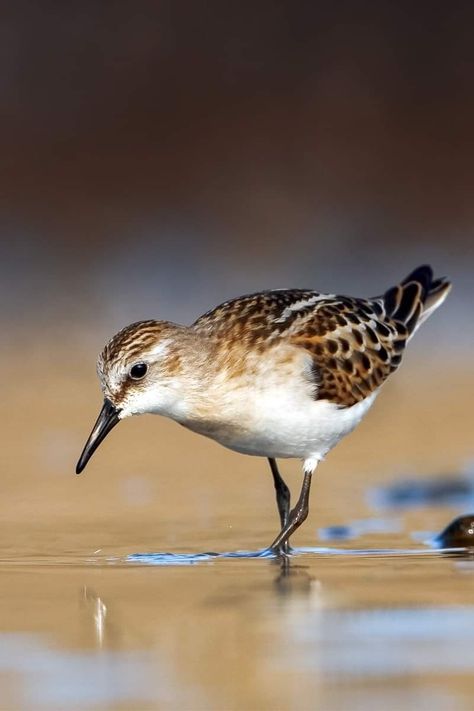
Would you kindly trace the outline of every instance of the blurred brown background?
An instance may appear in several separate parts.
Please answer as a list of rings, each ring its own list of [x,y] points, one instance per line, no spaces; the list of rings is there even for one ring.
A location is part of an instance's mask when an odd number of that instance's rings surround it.
[[[316,505],[330,523],[346,514],[339,494],[352,481],[359,501],[367,477],[397,475],[404,467],[420,473],[460,467],[472,455],[470,411],[474,330],[472,321],[474,105],[474,5],[469,2],[259,2],[177,1],[34,3],[20,0],[0,8],[0,139],[2,143],[0,180],[1,280],[3,340],[2,493],[5,520],[50,522],[60,515],[97,522],[101,514],[121,524],[127,517],[190,518],[192,528],[207,528],[210,516],[222,513],[227,525],[237,507],[251,519],[257,510],[274,516],[270,480],[262,462],[232,454],[154,417],[122,424],[101,449],[82,478],[73,479],[74,464],[101,402],[93,367],[97,352],[110,335],[129,321],[152,317],[188,322],[215,303],[250,290],[296,285],[363,295],[379,293],[422,261],[451,276],[456,287],[445,306],[416,338],[407,362],[361,430],[328,460]],[[291,463],[295,483],[299,484],[298,463]],[[382,445],[374,458],[373,441]]]

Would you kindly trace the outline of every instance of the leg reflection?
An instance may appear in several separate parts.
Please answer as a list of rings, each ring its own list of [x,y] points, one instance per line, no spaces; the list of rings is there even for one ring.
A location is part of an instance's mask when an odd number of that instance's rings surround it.
[[[100,597],[91,589],[86,586],[84,586],[82,590],[82,602],[85,606],[93,621],[94,627],[96,644],[99,648],[103,647],[105,639],[106,629],[107,607]]]
[[[284,555],[274,561],[274,564],[279,566],[279,572],[274,581],[274,585],[279,595],[283,597],[300,596],[309,596],[313,594],[315,585],[318,581],[309,572],[310,568],[294,563],[290,556]]]

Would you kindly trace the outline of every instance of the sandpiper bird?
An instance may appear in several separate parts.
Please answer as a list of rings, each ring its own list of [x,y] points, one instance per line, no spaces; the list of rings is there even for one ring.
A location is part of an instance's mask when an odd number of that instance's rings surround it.
[[[189,327],[165,321],[147,320],[128,325],[109,341],[98,358],[97,369],[105,399],[102,409],[78,462],[76,472],[80,473],[100,443],[119,421],[131,415],[154,413],[169,417],[193,431],[206,436],[235,451],[268,458],[274,482],[281,529],[270,548],[277,553],[288,553],[289,537],[307,517],[312,474],[319,463],[341,438],[353,430],[370,407],[384,381],[399,366],[406,344],[416,330],[446,298],[451,285],[445,278],[434,279],[430,266],[421,266],[382,296],[366,299],[334,295],[299,289],[266,291],[228,301],[203,315]],[[290,510],[290,492],[279,472],[276,458],[300,458],[303,462],[303,482],[297,505]]]

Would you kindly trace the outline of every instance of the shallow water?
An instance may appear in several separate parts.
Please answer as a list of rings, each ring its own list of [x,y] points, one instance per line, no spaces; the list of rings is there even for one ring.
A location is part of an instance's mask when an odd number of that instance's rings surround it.
[[[389,548],[387,535],[365,537],[362,545],[297,548],[289,562],[258,555],[259,550],[216,555],[191,552],[132,552],[128,537],[114,534],[116,551],[80,553],[67,543],[60,555],[40,550],[42,541],[50,545],[51,531],[26,530],[15,551],[6,544],[0,549],[0,672],[2,709],[303,709],[414,708],[447,709],[470,708],[474,684],[474,559],[467,554],[437,551],[398,535],[405,547]],[[90,533],[73,532],[70,537],[83,552],[92,541]],[[218,542],[201,539],[193,542],[200,551],[211,550]],[[25,541],[37,541],[33,549]]]
[[[474,559],[464,552],[446,553],[427,544],[457,515],[472,512],[472,487],[459,485],[473,469],[471,399],[474,383],[461,370],[446,383],[425,369],[403,369],[393,387],[390,382],[364,423],[328,457],[314,479],[309,519],[294,537],[295,554],[287,564],[262,553],[276,534],[278,520],[271,477],[265,461],[233,454],[160,418],[137,418],[116,427],[80,477],[74,476],[74,465],[100,405],[95,378],[83,365],[65,358],[67,373],[46,377],[48,358],[36,355],[28,371],[38,384],[39,397],[31,398],[31,390],[22,378],[7,380],[2,411],[0,558],[0,709],[21,711],[188,710],[385,709],[471,709],[474,690]],[[419,483],[416,502],[397,499],[397,506],[384,506],[394,486],[408,479]],[[295,497],[302,478],[298,462],[282,462],[282,472]],[[441,474],[456,482],[454,499],[446,487],[435,484]]]

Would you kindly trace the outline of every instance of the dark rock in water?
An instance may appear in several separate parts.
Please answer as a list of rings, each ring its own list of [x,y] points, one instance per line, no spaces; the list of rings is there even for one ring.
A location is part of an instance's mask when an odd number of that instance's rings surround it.
[[[383,508],[408,508],[420,506],[466,506],[474,504],[474,479],[470,477],[448,476],[425,479],[402,480],[390,485],[372,490],[369,495],[371,503]]]
[[[460,548],[458,547],[474,548],[474,514],[469,514],[455,518],[434,540],[434,544],[440,547],[447,548]]]

